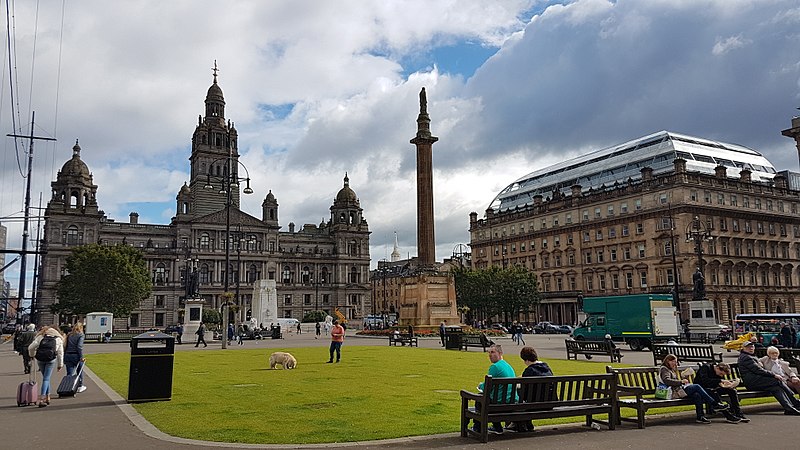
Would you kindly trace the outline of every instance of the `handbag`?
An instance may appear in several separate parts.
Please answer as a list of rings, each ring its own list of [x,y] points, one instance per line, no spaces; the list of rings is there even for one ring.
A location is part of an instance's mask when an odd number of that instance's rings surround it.
[[[685,398],[687,395],[683,387],[678,387],[678,388],[672,391],[672,398]],[[681,379],[682,378],[680,373],[676,370],[675,372],[679,379]]]
[[[671,397],[671,388],[663,383],[659,383],[655,391],[655,398],[663,400],[670,399]]]

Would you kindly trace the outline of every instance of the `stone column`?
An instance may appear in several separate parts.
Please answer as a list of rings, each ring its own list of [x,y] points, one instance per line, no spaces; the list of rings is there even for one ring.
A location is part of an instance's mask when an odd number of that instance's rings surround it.
[[[416,146],[417,152],[417,235],[418,257],[421,266],[429,267],[435,263],[435,245],[433,193],[432,158],[432,144],[438,141],[438,137],[432,136],[430,130],[430,119],[427,112],[427,101],[425,88],[421,88],[420,97],[420,113],[417,120],[418,128],[416,136],[409,142]]]

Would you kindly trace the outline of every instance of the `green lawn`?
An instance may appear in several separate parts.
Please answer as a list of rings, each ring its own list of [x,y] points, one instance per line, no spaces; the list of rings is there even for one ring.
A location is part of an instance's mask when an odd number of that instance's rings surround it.
[[[474,390],[486,372],[490,363],[486,353],[446,351],[432,349],[348,346],[343,348],[343,359],[341,364],[326,364],[327,348],[287,348],[299,361],[296,370],[268,370],[268,356],[274,349],[178,352],[175,356],[172,401],[136,404],[135,408],[149,421],[165,433],[185,438],[227,442],[293,444],[358,441],[459,431],[460,389]],[[88,363],[93,371],[122,396],[127,397],[129,357],[128,353],[92,354]],[[556,374],[605,373],[605,362],[547,360]],[[505,355],[519,375],[524,368],[522,361],[515,355]]]

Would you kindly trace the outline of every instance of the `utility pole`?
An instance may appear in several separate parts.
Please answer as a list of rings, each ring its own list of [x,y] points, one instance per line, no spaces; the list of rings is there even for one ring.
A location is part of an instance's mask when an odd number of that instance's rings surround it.
[[[57,141],[53,138],[34,136],[35,111],[33,111],[29,135],[7,134],[8,137],[21,138],[27,138],[29,141],[29,146],[25,200],[21,251],[19,291],[19,297],[17,305],[17,311],[19,311],[25,294],[26,275],[27,265],[27,245],[29,237],[29,228],[30,214],[29,214],[31,195],[31,187],[32,169],[34,149],[34,140]]]

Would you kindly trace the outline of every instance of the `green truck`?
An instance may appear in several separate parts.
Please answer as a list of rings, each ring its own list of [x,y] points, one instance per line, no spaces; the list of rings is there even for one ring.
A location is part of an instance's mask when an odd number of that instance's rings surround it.
[[[588,297],[583,299],[583,308],[586,318],[580,326],[573,331],[572,335],[575,340],[602,340],[607,333],[616,341],[624,341],[635,351],[650,347],[654,341],[665,341],[671,338],[677,338],[679,331],[679,319],[677,310],[673,305],[671,295],[651,294],[630,295],[599,297]]]

